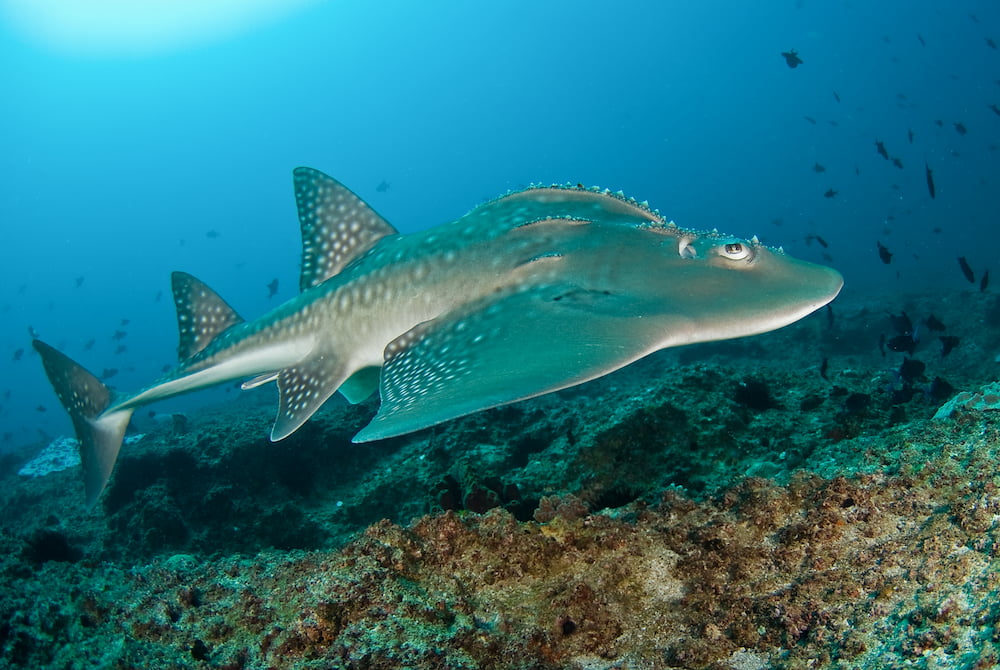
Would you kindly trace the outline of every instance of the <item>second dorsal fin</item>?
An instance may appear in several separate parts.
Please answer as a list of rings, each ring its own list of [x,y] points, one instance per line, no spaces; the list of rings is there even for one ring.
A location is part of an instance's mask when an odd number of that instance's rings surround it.
[[[172,274],[172,290],[176,306],[179,334],[178,352],[180,360],[184,361],[200,352],[221,333],[231,327],[244,321],[223,299],[205,284],[190,274],[177,271]]]
[[[300,289],[305,290],[319,284],[340,272],[346,265],[366,251],[378,240],[388,235],[397,234],[396,230],[360,198],[342,184],[321,172],[312,168],[300,167],[293,171],[295,194],[303,244]]]

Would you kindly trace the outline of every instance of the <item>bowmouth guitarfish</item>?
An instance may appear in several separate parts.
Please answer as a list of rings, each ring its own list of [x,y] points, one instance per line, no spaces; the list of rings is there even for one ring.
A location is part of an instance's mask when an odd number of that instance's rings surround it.
[[[832,301],[844,283],[837,271],[794,258],[752,240],[681,228],[646,205],[610,191],[569,186],[530,187],[484,203],[457,220],[421,232],[401,234],[343,184],[312,168],[295,169],[294,184],[303,245],[300,294],[263,316],[248,322],[205,284],[187,273],[175,272],[171,278],[179,328],[179,364],[146,388],[130,394],[115,392],[73,360],[38,339],[33,342],[58,397],[72,419],[79,442],[88,504],[96,503],[110,476],[132,413],[141,405],[241,378],[245,389],[276,382],[280,402],[270,439],[278,441],[292,434],[337,390],[355,404],[378,390],[382,402],[372,421],[353,438],[358,443],[401,435],[478,411],[548,393],[600,377],[665,347],[759,334],[788,325]]]

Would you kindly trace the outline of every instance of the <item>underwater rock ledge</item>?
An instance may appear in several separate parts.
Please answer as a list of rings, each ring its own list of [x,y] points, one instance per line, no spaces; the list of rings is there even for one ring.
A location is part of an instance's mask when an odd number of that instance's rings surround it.
[[[554,516],[548,523],[520,522],[501,508],[478,514],[449,512],[423,517],[406,527],[382,521],[338,551],[264,553],[207,560],[180,553],[128,569],[85,562],[45,562],[34,575],[7,560],[1,631],[4,661],[25,667],[316,668],[676,668],[937,667],[988,668],[997,664],[1000,568],[996,554],[1000,500],[994,468],[998,454],[998,424],[984,419],[925,435],[926,442],[914,444],[904,432],[885,436],[901,459],[898,473],[830,479],[800,474],[784,487],[754,477],[703,503],[669,492],[656,505],[636,503],[608,514]],[[941,454],[929,456],[934,443],[948,446]]]

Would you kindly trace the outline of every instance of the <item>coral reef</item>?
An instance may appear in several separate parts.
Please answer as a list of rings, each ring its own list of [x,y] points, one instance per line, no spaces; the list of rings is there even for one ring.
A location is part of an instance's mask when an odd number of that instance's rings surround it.
[[[124,450],[109,489],[95,511],[84,510],[78,468],[27,478],[15,473],[41,449],[4,459],[0,483],[0,663],[13,667],[90,668],[685,668],[990,668],[1000,663],[998,576],[1000,416],[969,405],[946,420],[931,419],[943,402],[935,378],[957,389],[977,389],[997,375],[983,352],[997,350],[996,331],[963,325],[959,313],[1000,314],[993,296],[966,294],[951,300],[955,313],[936,313],[962,341],[947,357],[925,342],[906,355],[878,351],[879,334],[892,328],[882,305],[838,302],[836,320],[820,315],[768,336],[666,352],[592,384],[465,418],[417,435],[366,445],[349,443],[375,406],[333,403],[290,439],[273,445],[265,438],[273,400],[265,393],[190,418],[184,431],[166,424]],[[928,297],[904,300],[892,308],[922,316],[948,302]]]

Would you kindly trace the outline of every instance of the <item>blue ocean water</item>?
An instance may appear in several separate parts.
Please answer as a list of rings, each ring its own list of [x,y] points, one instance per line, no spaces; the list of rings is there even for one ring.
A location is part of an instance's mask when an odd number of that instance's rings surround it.
[[[110,382],[127,390],[144,385],[175,359],[176,329],[168,282],[171,270],[185,270],[207,282],[247,318],[261,314],[296,291],[299,245],[290,174],[298,164],[319,168],[353,188],[404,233],[451,220],[484,200],[532,182],[579,182],[621,189],[690,228],[713,228],[783,246],[797,256],[834,265],[847,279],[844,295],[969,288],[955,260],[964,255],[978,276],[994,267],[1000,240],[996,175],[1000,128],[1000,7],[990,2],[889,1],[877,3],[713,0],[627,2],[331,2],[306,4],[248,21],[246,2],[212,21],[181,17],[176,39],[154,34],[167,20],[114,29],[115,3],[97,4],[101,25],[45,30],[60,15],[59,3],[0,2],[0,320],[0,449],[71,431],[29,344],[32,331],[96,372],[117,370]],[[790,69],[780,53],[796,49],[803,64]],[[894,253],[890,266],[879,261],[876,240]],[[925,165],[933,171],[937,197],[928,193]],[[878,155],[877,140],[902,167]],[[278,278],[278,295],[269,299],[267,284]]]

